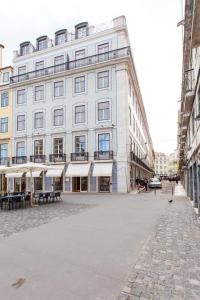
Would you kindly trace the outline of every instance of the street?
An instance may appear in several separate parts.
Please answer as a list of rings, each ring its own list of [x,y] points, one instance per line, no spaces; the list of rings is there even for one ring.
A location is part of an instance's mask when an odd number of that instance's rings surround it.
[[[148,299],[170,299],[173,295],[177,297],[188,296],[184,299],[199,299],[200,284],[198,276],[200,272],[199,237],[200,228],[195,226],[195,217],[189,201],[180,196],[175,196],[173,204],[169,204],[170,194],[170,188],[168,184],[155,194],[152,192],[135,195],[111,194],[81,194],[63,195],[63,202],[20,211],[0,212],[0,222],[1,226],[0,237],[0,263],[1,267],[0,280],[0,292],[4,300],[53,299],[93,300],[98,299],[106,300],[113,299],[138,299],[142,297]],[[19,282],[22,284],[12,285]]]

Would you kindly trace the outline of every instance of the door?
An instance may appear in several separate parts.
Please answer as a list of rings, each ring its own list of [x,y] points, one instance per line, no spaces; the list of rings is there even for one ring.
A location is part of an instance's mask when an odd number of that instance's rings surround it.
[[[110,177],[99,177],[99,192],[110,192]]]
[[[87,192],[88,190],[88,177],[73,177],[73,192]]]
[[[81,192],[87,192],[88,190],[88,177],[81,177]]]
[[[73,192],[80,192],[80,177],[74,177],[72,178]]]

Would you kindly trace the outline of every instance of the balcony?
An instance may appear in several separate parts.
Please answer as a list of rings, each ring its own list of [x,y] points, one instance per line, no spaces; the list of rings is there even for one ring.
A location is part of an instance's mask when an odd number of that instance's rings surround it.
[[[55,162],[53,163],[62,162],[66,162],[66,154],[64,154],[58,153],[60,154],[50,154],[49,157],[49,162]]]
[[[33,155],[31,156],[30,157],[30,161],[36,163],[45,163],[46,159],[46,155]]]
[[[51,75],[68,70],[72,70],[77,68],[84,67],[116,59],[126,57],[130,55],[130,47],[125,47],[103,53],[85,57],[81,59],[69,61],[59,65],[55,65],[45,68],[38,70],[36,70],[19,75],[14,76],[10,78],[12,84],[24,81],[35,79],[39,77],[42,77]]]
[[[131,155],[131,161],[133,161],[145,169],[150,172],[154,172],[154,170],[152,169],[147,165],[136,155],[134,154],[136,153],[131,152],[130,157]]]
[[[79,153],[71,153],[71,161],[88,161],[89,154],[87,153],[89,152],[83,152],[83,153],[81,152]]]
[[[94,154],[94,160],[113,160],[114,155],[113,151],[95,151]]]
[[[27,156],[14,156],[16,157],[12,157],[12,164],[22,164],[27,163]]]
[[[10,160],[8,157],[0,157],[0,165],[9,166]]]

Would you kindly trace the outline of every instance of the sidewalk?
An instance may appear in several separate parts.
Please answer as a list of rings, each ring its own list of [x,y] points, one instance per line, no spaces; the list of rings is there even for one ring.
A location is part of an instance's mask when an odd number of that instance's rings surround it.
[[[185,194],[184,188],[180,184],[176,186],[174,200],[168,207],[158,222],[153,232],[143,247],[138,259],[132,269],[118,300],[155,299],[183,299],[190,300],[195,299],[200,300],[200,222]]]

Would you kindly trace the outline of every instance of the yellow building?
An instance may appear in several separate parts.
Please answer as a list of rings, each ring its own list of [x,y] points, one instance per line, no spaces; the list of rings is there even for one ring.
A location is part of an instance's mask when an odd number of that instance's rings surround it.
[[[12,90],[9,85],[10,81],[10,77],[12,76],[12,68],[11,66],[3,67],[2,64],[2,51],[4,47],[4,46],[0,44],[0,165],[9,165],[10,162],[12,158],[12,147],[11,143],[12,129]],[[7,189],[6,179],[5,179],[4,175],[1,175],[0,186],[0,191],[6,191]]]

